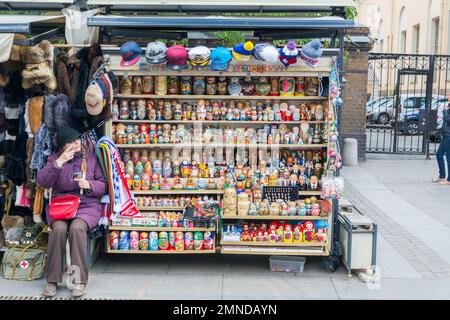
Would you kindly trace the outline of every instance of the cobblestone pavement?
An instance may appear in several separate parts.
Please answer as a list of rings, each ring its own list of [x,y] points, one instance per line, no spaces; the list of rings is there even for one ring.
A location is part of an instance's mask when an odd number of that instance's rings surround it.
[[[450,234],[447,227],[450,215],[450,208],[447,202],[439,204],[440,200],[446,201],[450,196],[450,188],[433,184],[429,181],[436,166],[434,161],[428,161],[370,160],[363,165],[364,173],[360,172],[361,168],[344,168],[344,175],[346,179],[345,188],[345,197],[354,204],[356,208],[369,217],[378,225],[378,233],[424,278],[450,278],[450,264],[442,257],[442,253],[423,241],[423,233],[428,233],[428,237],[433,237],[433,232],[429,226],[431,220],[441,226],[436,233],[443,233]],[[439,215],[433,207],[423,205],[423,203],[431,203],[437,206],[440,205],[447,210],[447,215]],[[397,217],[411,220],[409,224],[396,222]],[[397,215],[393,213],[401,210],[405,210],[405,214]],[[448,251],[450,248],[450,241],[443,245]],[[421,230],[422,235],[410,230]],[[345,172],[354,171],[346,177]],[[367,188],[362,187],[366,179]],[[371,177],[364,176],[367,172],[371,174]],[[448,192],[447,198],[440,197]],[[372,195],[366,198],[363,193]],[[409,205],[414,206],[410,212]],[[385,208],[380,208],[383,204]]]

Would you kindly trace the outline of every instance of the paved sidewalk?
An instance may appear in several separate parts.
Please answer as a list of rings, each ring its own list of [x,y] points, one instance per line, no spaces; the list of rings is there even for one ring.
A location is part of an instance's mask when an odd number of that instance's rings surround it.
[[[232,256],[228,255],[188,256],[107,256],[100,259],[93,268],[86,298],[137,299],[321,299],[450,299],[450,188],[434,184],[430,180],[436,168],[435,161],[415,160],[370,160],[355,168],[343,168],[343,174],[346,180],[345,196],[379,225],[377,264],[381,271],[381,282],[377,285],[364,284],[356,277],[349,279],[343,267],[334,273],[327,272],[318,258],[308,258],[303,274],[282,274],[269,272],[268,256]],[[40,296],[45,280],[29,282],[8,281],[0,277],[0,296]],[[57,292],[60,297],[69,298],[71,293],[64,286]]]

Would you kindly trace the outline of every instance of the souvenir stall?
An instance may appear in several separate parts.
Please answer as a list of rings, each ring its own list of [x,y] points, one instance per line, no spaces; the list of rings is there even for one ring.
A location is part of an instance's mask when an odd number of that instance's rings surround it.
[[[138,210],[126,214],[112,210],[107,238],[107,253],[123,254],[197,254],[201,253],[328,256],[332,253],[336,207],[335,202],[342,194],[342,184],[336,173],[341,165],[337,126],[337,119],[340,102],[339,75],[336,61],[340,51],[335,49],[322,49],[319,41],[315,40],[301,47],[292,40],[277,48],[269,41],[246,41],[229,48],[200,46],[186,47],[155,41],[143,46],[131,41],[122,45],[120,51],[110,50],[105,56],[107,67],[120,81],[114,96],[111,121],[106,122],[106,132],[121,158],[123,178],[129,188]],[[114,27],[128,24],[139,27],[165,23],[154,18],[99,16],[89,19],[89,25]],[[217,27],[213,22],[202,18],[202,22]],[[240,21],[227,18],[228,25]],[[332,27],[328,20],[323,29]],[[167,19],[176,24],[177,18]]]

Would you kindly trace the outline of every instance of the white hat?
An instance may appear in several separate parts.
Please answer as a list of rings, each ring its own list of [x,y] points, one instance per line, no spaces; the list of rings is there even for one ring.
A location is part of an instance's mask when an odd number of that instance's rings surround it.
[[[266,62],[270,64],[275,64],[278,62],[279,58],[279,52],[277,48],[271,44],[267,43],[259,43],[261,44],[256,44],[254,48],[254,57],[258,60]]]

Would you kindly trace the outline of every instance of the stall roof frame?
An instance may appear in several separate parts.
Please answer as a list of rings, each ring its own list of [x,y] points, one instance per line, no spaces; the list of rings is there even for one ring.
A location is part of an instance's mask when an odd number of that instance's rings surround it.
[[[211,30],[293,30],[315,29],[320,30],[326,29],[343,30],[355,27],[355,21],[333,16],[321,17],[252,17],[216,16],[129,16],[107,15],[100,15],[98,16],[89,17],[87,22],[88,26],[111,27],[134,28],[161,29],[174,30],[172,29],[193,30],[201,30],[207,28]]]
[[[273,0],[226,0],[228,1],[220,0],[215,1],[207,0],[156,0],[152,1],[146,0],[88,0],[86,4],[109,7],[114,11],[132,11],[136,10],[148,12],[331,12],[335,8],[341,8],[355,5],[355,0],[304,0],[300,1],[284,0],[278,0],[275,5]]]

